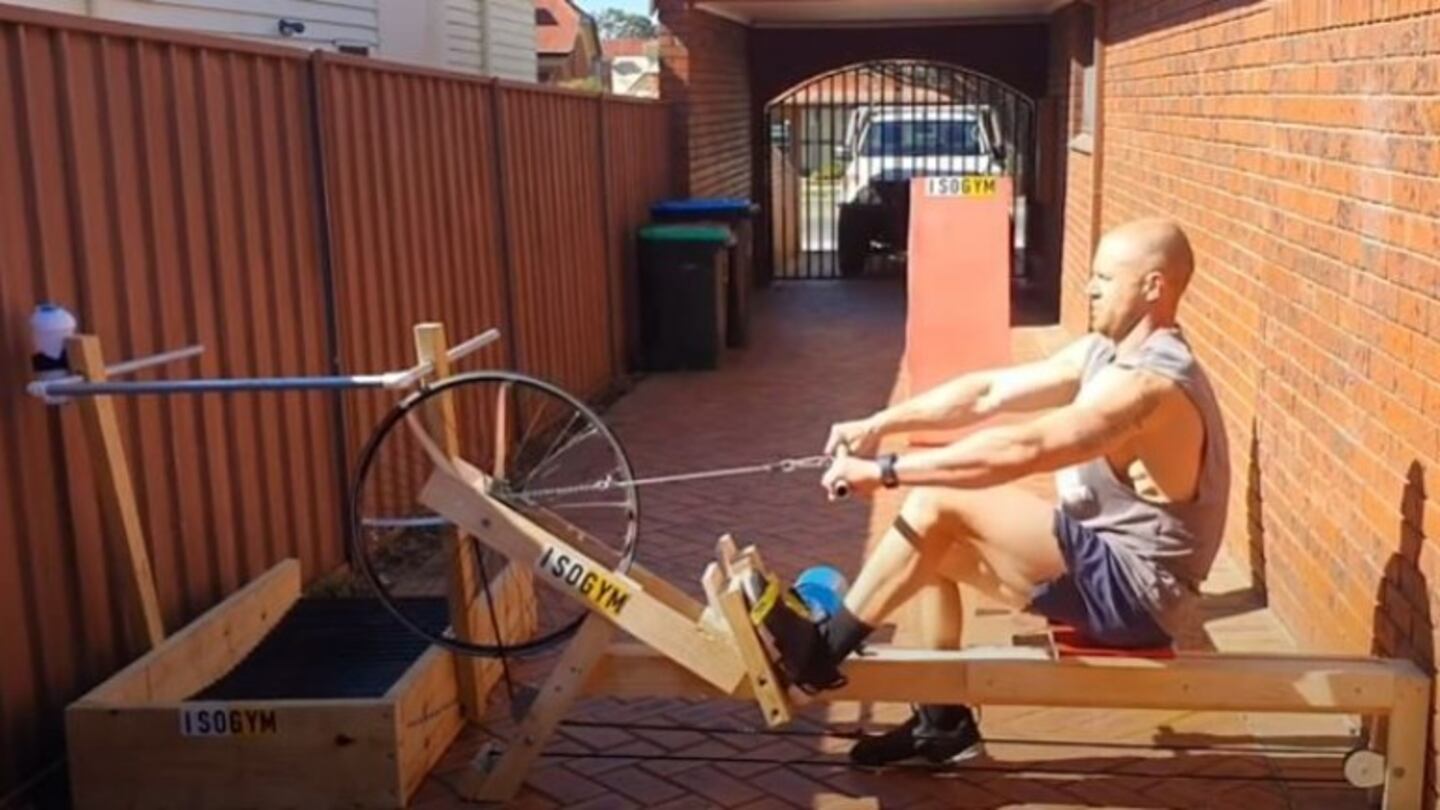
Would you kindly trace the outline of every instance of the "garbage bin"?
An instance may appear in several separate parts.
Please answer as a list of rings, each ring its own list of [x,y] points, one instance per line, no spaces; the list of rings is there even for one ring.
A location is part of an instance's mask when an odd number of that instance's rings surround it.
[[[727,288],[727,321],[726,344],[731,347],[742,347],[748,344],[749,304],[751,290],[755,283],[754,272],[754,252],[753,219],[759,208],[748,200],[733,198],[692,198],[688,199],[663,201],[652,206],[651,213],[653,221],[664,223],[704,223],[724,224],[732,230],[736,238],[730,253],[731,281]]]
[[[653,224],[641,228],[639,235],[641,365],[648,371],[662,371],[713,369],[718,366],[725,341],[729,254],[735,238],[727,227],[692,224]]]

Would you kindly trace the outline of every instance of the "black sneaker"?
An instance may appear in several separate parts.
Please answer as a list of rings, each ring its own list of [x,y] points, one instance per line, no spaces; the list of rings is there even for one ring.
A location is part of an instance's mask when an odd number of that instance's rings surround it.
[[[811,695],[823,690],[838,688],[847,682],[838,669],[838,662],[832,660],[822,626],[812,616],[808,607],[792,589],[783,588],[777,579],[752,573],[742,584],[750,609],[751,622],[761,631],[760,636],[772,659],[789,685]]]
[[[904,724],[884,734],[864,737],[852,747],[849,756],[852,763],[859,766],[876,768],[913,761],[931,765],[954,764],[979,756],[983,753],[983,743],[978,726],[968,711],[955,728],[946,730],[934,727],[920,711],[915,711]]]

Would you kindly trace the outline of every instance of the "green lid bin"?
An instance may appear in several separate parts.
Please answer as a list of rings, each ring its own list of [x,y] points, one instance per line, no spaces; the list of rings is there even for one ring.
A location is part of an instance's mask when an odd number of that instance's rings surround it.
[[[735,237],[727,226],[682,224],[653,224],[642,227],[639,232],[641,364],[648,371],[710,370],[718,367],[726,340],[726,289],[729,273],[729,252]]]

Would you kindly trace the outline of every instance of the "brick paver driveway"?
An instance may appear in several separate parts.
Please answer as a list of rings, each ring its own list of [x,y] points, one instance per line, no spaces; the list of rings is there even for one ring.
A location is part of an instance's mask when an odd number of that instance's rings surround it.
[[[1345,728],[1336,721],[1151,711],[1116,712],[990,709],[982,716],[991,756],[973,767],[945,774],[911,770],[870,773],[845,768],[846,734],[897,722],[905,707],[842,705],[816,710],[780,732],[764,732],[753,706],[720,702],[594,700],[570,717],[513,806],[598,808],[819,807],[987,808],[1005,806],[1232,807],[1363,807],[1363,795],[1337,782]],[[881,408],[892,395],[903,344],[904,289],[885,281],[780,285],[759,295],[752,348],[732,354],[719,372],[654,376],[643,381],[606,414],[626,444],[640,476],[719,467],[818,453],[829,423]],[[645,492],[640,560],[699,597],[698,579],[718,535],[728,532],[759,546],[771,566],[787,576],[820,561],[854,572],[867,537],[888,520],[894,502],[827,504],[813,473],[656,488]],[[1240,577],[1223,561],[1212,580],[1206,642],[1225,648],[1275,648],[1289,643],[1269,615],[1251,604]],[[464,806],[449,787],[485,736],[472,730],[460,738],[414,802],[427,810]],[[1065,339],[1055,328],[1016,329],[1016,354],[1033,355]],[[972,633],[1004,633],[1012,616],[985,616],[973,623]],[[510,724],[498,718],[492,731],[502,735]],[[1311,738],[1303,748],[1292,738],[1299,733]]]

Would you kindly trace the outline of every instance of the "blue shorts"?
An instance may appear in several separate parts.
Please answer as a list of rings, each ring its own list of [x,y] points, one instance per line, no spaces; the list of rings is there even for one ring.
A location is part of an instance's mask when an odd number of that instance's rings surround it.
[[[1110,546],[1092,530],[1060,509],[1055,509],[1054,532],[1067,566],[1067,574],[1041,586],[1035,592],[1028,610],[1071,627],[1090,641],[1105,647],[1138,648],[1168,646],[1172,639],[1153,617],[1131,586]]]

